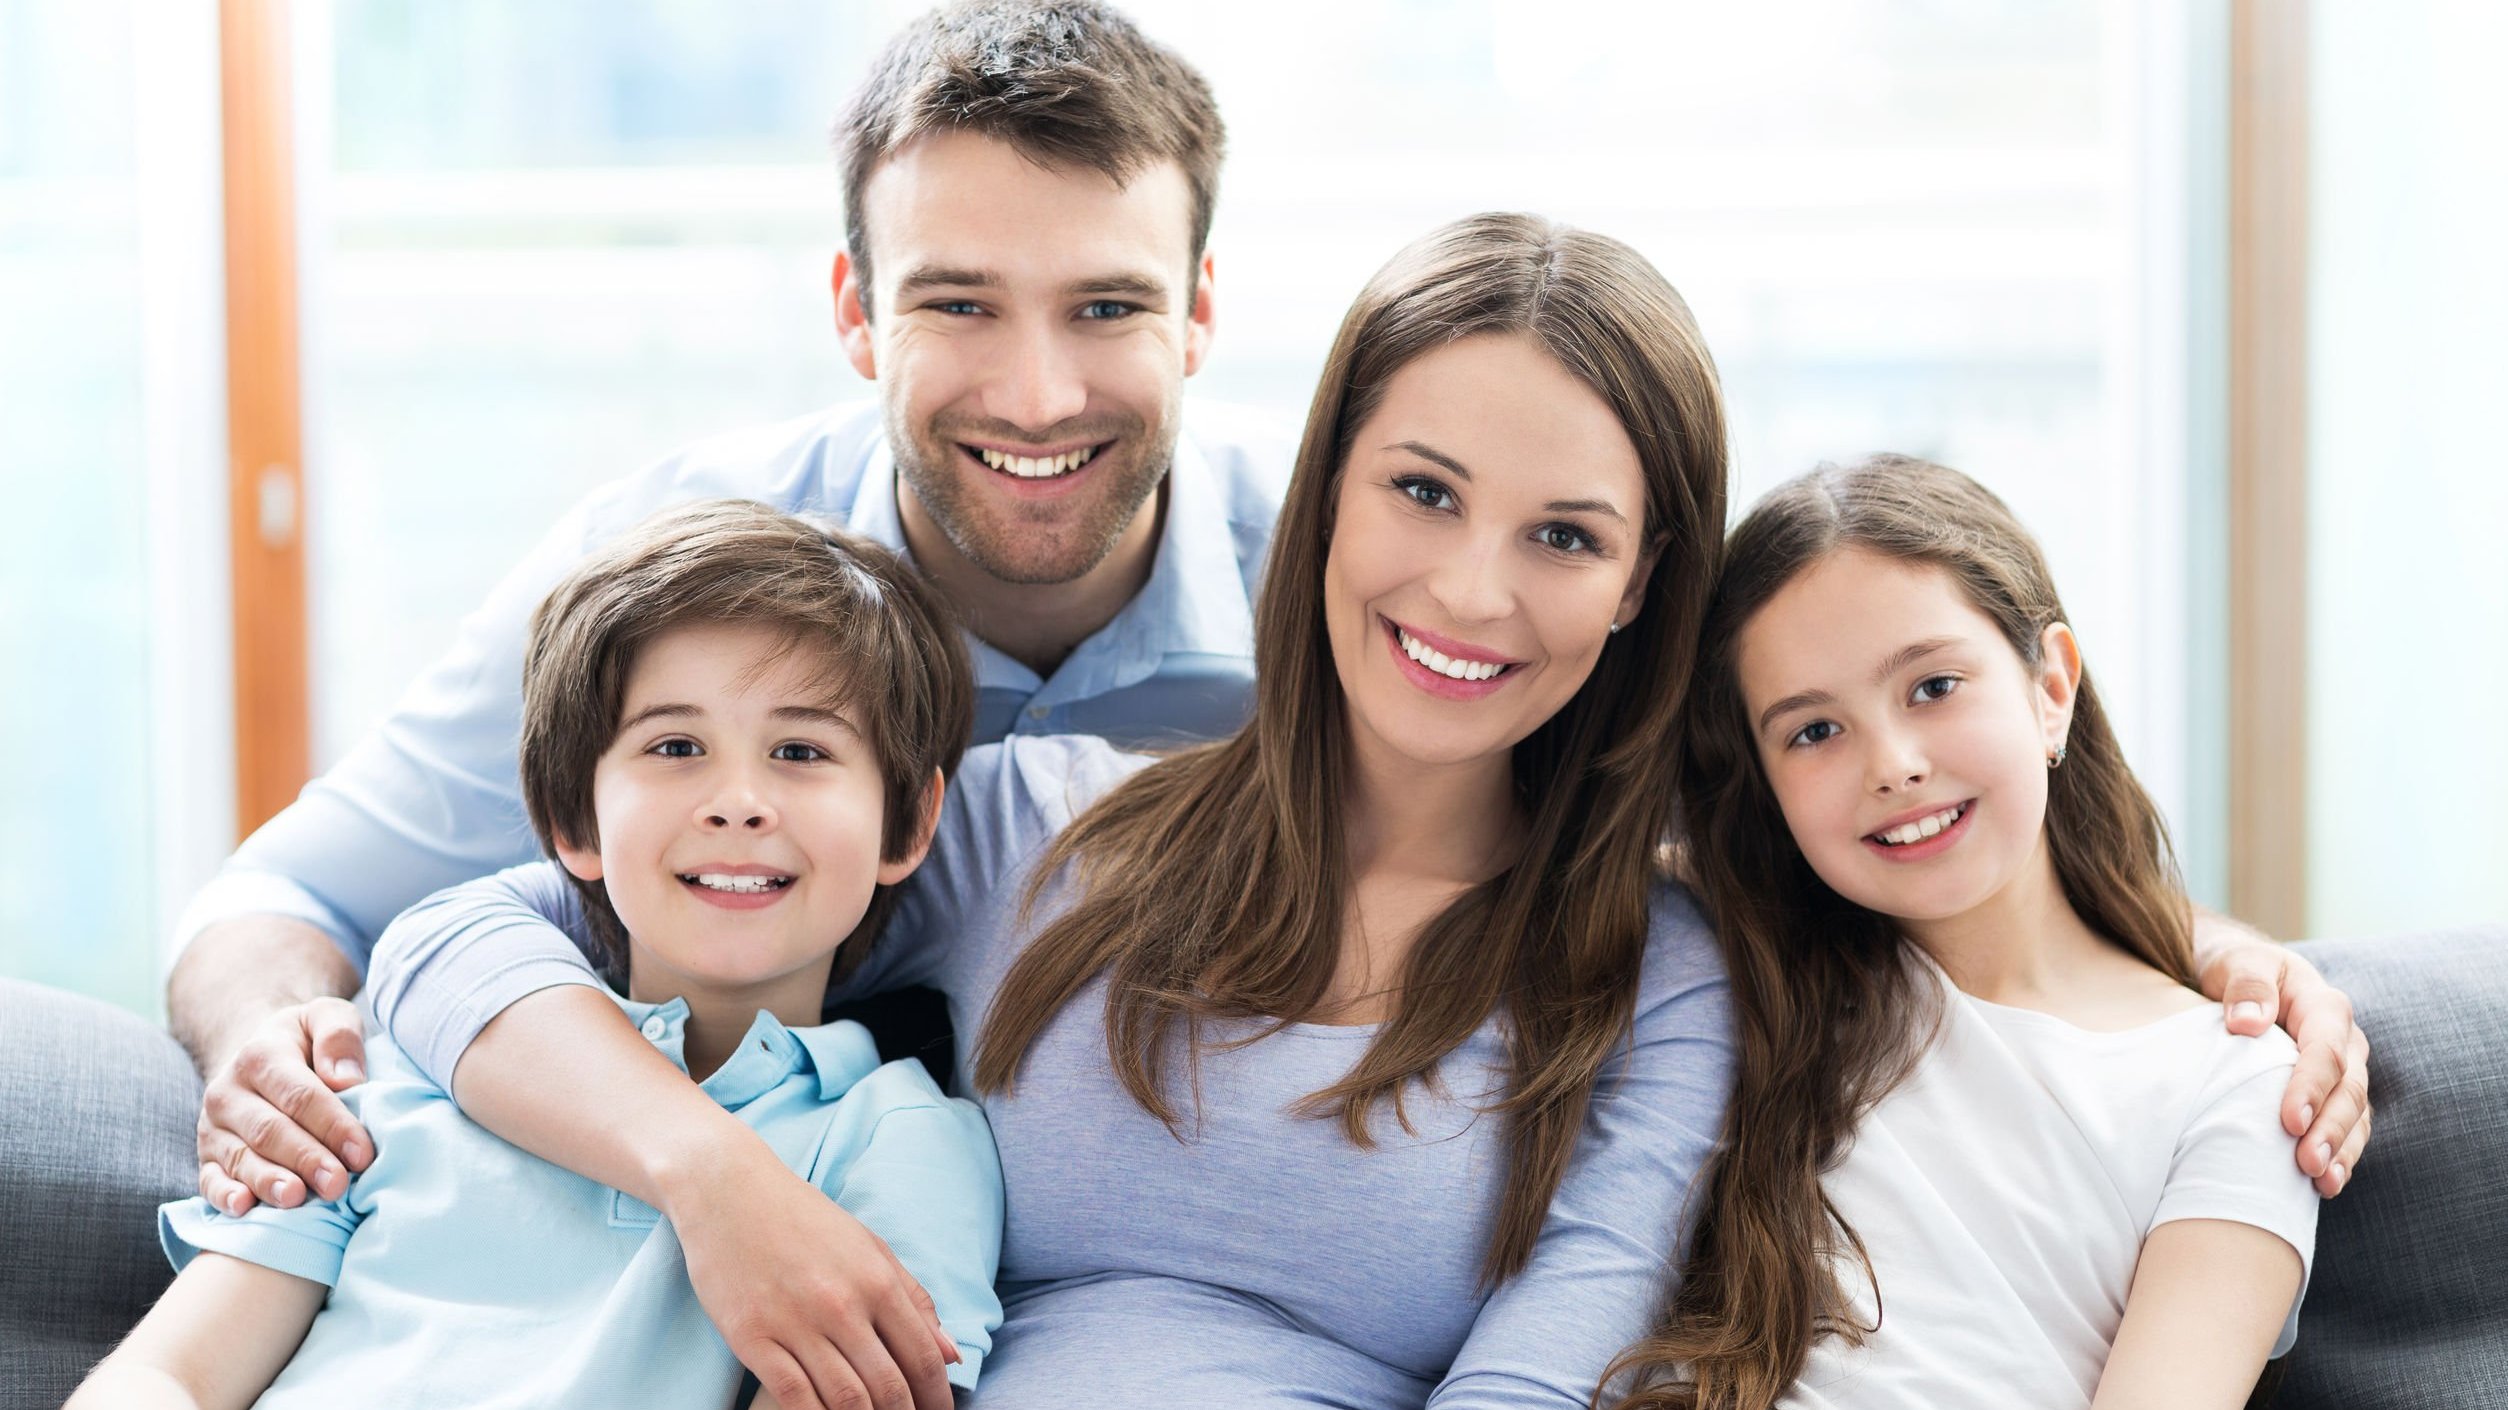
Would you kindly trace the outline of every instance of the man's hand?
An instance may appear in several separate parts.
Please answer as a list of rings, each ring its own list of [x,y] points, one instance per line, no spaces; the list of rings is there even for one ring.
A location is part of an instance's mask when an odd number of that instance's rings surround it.
[[[2340,1193],[2355,1172],[2371,1132],[2371,1108],[2368,1097],[2369,1043],[2354,1023],[2349,996],[2329,985],[2309,961],[2233,922],[2206,915],[2198,918],[2199,977],[2204,994],[2225,1004],[2230,1032],[2258,1036],[2277,1021],[2299,1046],[2299,1058],[2281,1109],[2286,1131],[2299,1138],[2296,1162],[2326,1198]]]
[[[695,1292],[736,1356],[757,1375],[769,1402],[796,1410],[948,1410],[953,1401],[943,1364],[962,1359],[943,1330],[931,1299],[879,1238],[813,1185],[788,1171],[762,1143],[725,1156],[725,1163],[678,1183],[666,1211],[680,1236]]]
[[[273,1012],[207,1083],[197,1131],[200,1193],[219,1209],[240,1216],[260,1200],[285,1209],[303,1202],[307,1188],[322,1199],[337,1199],[347,1192],[349,1172],[363,1170],[372,1158],[373,1141],[334,1093],[364,1081],[362,1027],[355,1008],[342,998],[322,998]]]

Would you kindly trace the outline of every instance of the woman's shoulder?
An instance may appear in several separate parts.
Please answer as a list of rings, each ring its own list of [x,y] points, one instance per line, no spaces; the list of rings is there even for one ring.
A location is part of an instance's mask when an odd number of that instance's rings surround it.
[[[1641,967],[1635,1016],[1641,1040],[1654,1033],[1672,1037],[1695,1030],[1722,1038],[1730,1020],[1726,976],[1721,951],[1694,895],[1675,881],[1658,880],[1649,897],[1648,933]]]

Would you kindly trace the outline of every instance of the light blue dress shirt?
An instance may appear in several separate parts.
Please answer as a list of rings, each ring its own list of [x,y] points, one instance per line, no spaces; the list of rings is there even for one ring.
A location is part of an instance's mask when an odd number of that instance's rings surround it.
[[[162,1207],[161,1240],[177,1268],[212,1250],[330,1286],[331,1292],[300,1348],[260,1403],[262,1407],[726,1406],[739,1382],[741,1368],[695,1298],[677,1235],[650,1205],[525,1153],[474,1124],[379,1031],[368,1040],[371,1080],[341,1094],[375,1138],[377,1156],[341,1199],[228,1216],[197,1197]],[[971,1388],[1002,1316],[993,1288],[1003,1214],[1000,1169],[983,1115],[970,1103],[944,1097],[918,1062],[880,1064],[868,1031],[847,1021],[795,1031],[762,1011],[732,1057],[701,1088],[759,1132],[783,1159],[883,1238],[929,1294],[964,1360],[947,1371],[953,1384]],[[683,1066],[685,1002],[650,1005],[618,1000],[655,1046]]]
[[[859,535],[904,551],[893,465],[876,402],[723,435],[596,492],[570,512],[463,623],[455,647],[415,682],[387,719],[243,846],[186,910],[167,963],[205,926],[260,912],[293,916],[327,932],[362,973],[375,938],[395,915],[427,894],[538,856],[521,799],[516,755],[523,653],[529,617],[549,589],[589,553],[665,506],[716,496],[747,497],[786,511],[834,518]],[[1177,441],[1153,571],[1136,597],[1046,678],[970,636],[978,689],[976,743],[1015,734],[1089,733],[1138,748],[1218,738],[1234,731],[1249,713],[1254,674],[1252,606],[1294,448],[1283,428],[1244,410],[1192,403]]]
[[[1719,952],[1687,893],[1665,884],[1655,892],[1630,1033],[1602,1070],[1575,1154],[1524,1273],[1492,1292],[1479,1279],[1507,1170],[1507,1123],[1486,1109],[1511,1070],[1506,1023],[1494,1015],[1404,1096],[1407,1127],[1381,1115],[1365,1148],[1300,1103],[1345,1078],[1379,1031],[1372,1025],[1212,1023],[1191,1077],[1189,1116],[1175,1133],[1134,1102],[1109,1063],[1103,975],[1073,997],[1028,1050],[1013,1090],[983,1095],[1008,1190],[1000,1285],[1006,1314],[974,1404],[1017,1410],[1148,1410],[1200,1405],[1242,1410],[1585,1410],[1606,1364],[1648,1330],[1677,1256],[1679,1213],[1718,1133],[1731,1065],[1731,1015]],[[971,752],[951,784],[932,851],[842,998],[924,983],[947,995],[961,1076],[973,1070],[972,1047],[1018,953],[1071,902],[1066,876],[1051,879],[1031,914],[1021,908],[1034,861],[1071,818],[1145,762],[1093,738],[1014,738]],[[377,949],[368,991],[377,1019],[423,1068],[449,1074],[481,1027],[507,1004],[546,984],[592,983],[578,897],[558,867],[542,862],[433,895],[394,922]]]

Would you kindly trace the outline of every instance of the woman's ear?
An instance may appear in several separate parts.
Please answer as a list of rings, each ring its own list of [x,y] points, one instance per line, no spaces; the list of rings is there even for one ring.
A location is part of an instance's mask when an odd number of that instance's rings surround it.
[[[1664,546],[1664,540],[1657,538],[1648,545],[1639,558],[1615,610],[1613,621],[1615,628],[1623,629],[1635,619],[1643,605],[1645,592]]]
[[[2067,740],[2083,671],[2078,642],[2067,624],[2058,621],[2045,628],[2039,639],[2038,685],[2046,754],[2059,755]]]
[[[892,886],[902,883],[918,868],[928,854],[941,816],[945,791],[945,777],[940,769],[935,768],[921,800],[920,817],[915,837],[907,851],[895,860],[883,859],[875,877],[878,884]]]

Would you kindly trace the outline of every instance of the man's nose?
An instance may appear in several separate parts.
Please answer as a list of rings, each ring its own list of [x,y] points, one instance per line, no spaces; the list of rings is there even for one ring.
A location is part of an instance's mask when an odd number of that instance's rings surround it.
[[[987,382],[986,411],[994,418],[1037,434],[1080,415],[1088,403],[1088,389],[1079,357],[1059,329],[1046,320],[1025,321],[999,348],[1003,359]]]

